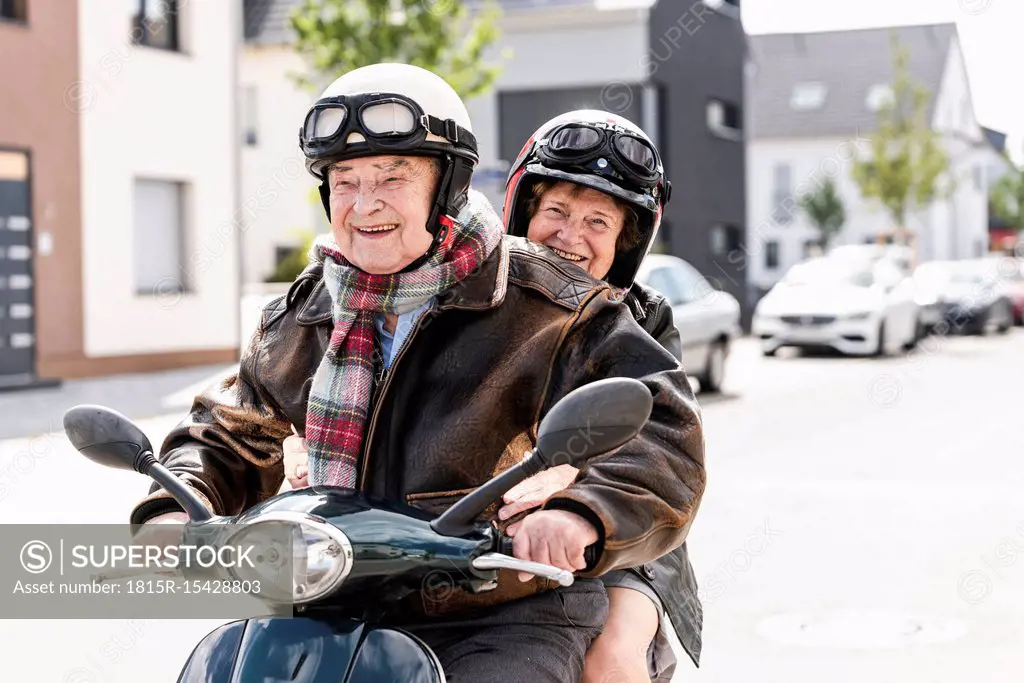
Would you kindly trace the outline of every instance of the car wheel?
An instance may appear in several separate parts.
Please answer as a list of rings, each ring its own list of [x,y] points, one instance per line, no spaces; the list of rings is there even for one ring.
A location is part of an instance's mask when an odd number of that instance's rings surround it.
[[[725,372],[725,363],[727,356],[727,347],[724,342],[718,341],[712,344],[709,350],[704,373],[698,379],[700,383],[700,393],[717,393],[721,391]]]
[[[988,336],[997,330],[998,322],[997,315],[998,311],[996,306],[991,306],[985,313],[984,318],[979,324],[976,332],[980,336]]]
[[[925,336],[924,326],[918,317],[915,321],[911,338],[903,345],[903,350],[908,352],[917,347],[918,343],[924,339],[926,335]]]
[[[763,357],[776,357],[778,348],[774,348],[772,349],[762,349],[762,353]]]
[[[884,321],[879,325],[878,336],[878,341],[876,349],[872,355],[876,357],[885,357],[888,353],[888,349],[886,345],[886,326]]]
[[[1003,306],[1003,314],[999,324],[996,330],[998,334],[1006,334],[1014,324],[1014,316],[1012,308],[1009,304]]]

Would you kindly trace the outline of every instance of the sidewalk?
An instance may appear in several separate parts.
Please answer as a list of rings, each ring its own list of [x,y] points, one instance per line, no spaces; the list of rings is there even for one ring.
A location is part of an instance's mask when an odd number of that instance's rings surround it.
[[[128,374],[102,378],[66,381],[59,387],[34,389],[0,394],[0,439],[30,436],[63,430],[62,419],[67,410],[79,404],[99,404],[116,410],[135,420],[176,413],[185,414],[196,394],[209,384],[233,369],[235,365],[212,365],[154,373]]]

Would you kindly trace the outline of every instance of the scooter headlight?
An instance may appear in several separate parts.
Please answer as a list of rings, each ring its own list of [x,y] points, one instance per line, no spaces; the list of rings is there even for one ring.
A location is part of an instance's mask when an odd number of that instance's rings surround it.
[[[234,579],[242,581],[260,581],[262,599],[273,602],[303,604],[314,602],[328,596],[341,586],[352,569],[353,551],[350,541],[341,530],[322,519],[305,513],[279,511],[261,514],[248,521],[232,534],[228,542],[232,545],[256,547],[255,562],[230,569]]]

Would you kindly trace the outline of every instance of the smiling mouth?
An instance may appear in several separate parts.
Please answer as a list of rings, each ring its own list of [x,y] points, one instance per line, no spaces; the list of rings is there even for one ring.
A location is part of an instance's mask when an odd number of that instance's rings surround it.
[[[361,233],[371,234],[389,232],[398,228],[398,224],[385,224],[383,225],[373,226],[357,227],[356,230]]]
[[[561,258],[573,262],[580,262],[586,260],[586,257],[561,250],[557,248],[548,246],[552,251]]]

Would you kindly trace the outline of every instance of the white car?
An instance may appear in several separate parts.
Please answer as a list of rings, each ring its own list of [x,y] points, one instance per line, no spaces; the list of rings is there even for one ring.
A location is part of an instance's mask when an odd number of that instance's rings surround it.
[[[914,347],[920,337],[920,308],[915,300],[912,280],[904,275],[900,268],[888,260],[865,261],[860,259],[833,258],[826,256],[795,265],[757,304],[752,323],[752,334],[760,340],[763,354],[770,357],[781,347],[830,347],[848,355],[885,355]]]
[[[672,308],[674,323],[680,335],[682,365],[688,375],[697,379],[702,393],[713,393],[721,390],[724,379],[725,366],[732,343],[741,333],[739,302],[729,293],[717,290],[694,268],[684,260],[670,255],[652,254],[645,258],[636,277],[637,281],[654,289],[664,295]]]
[[[859,261],[876,262],[880,260],[889,260],[908,276],[912,274],[913,268],[913,251],[908,247],[900,245],[859,244],[837,246],[829,250],[825,257],[833,259],[840,259],[848,261]]]

